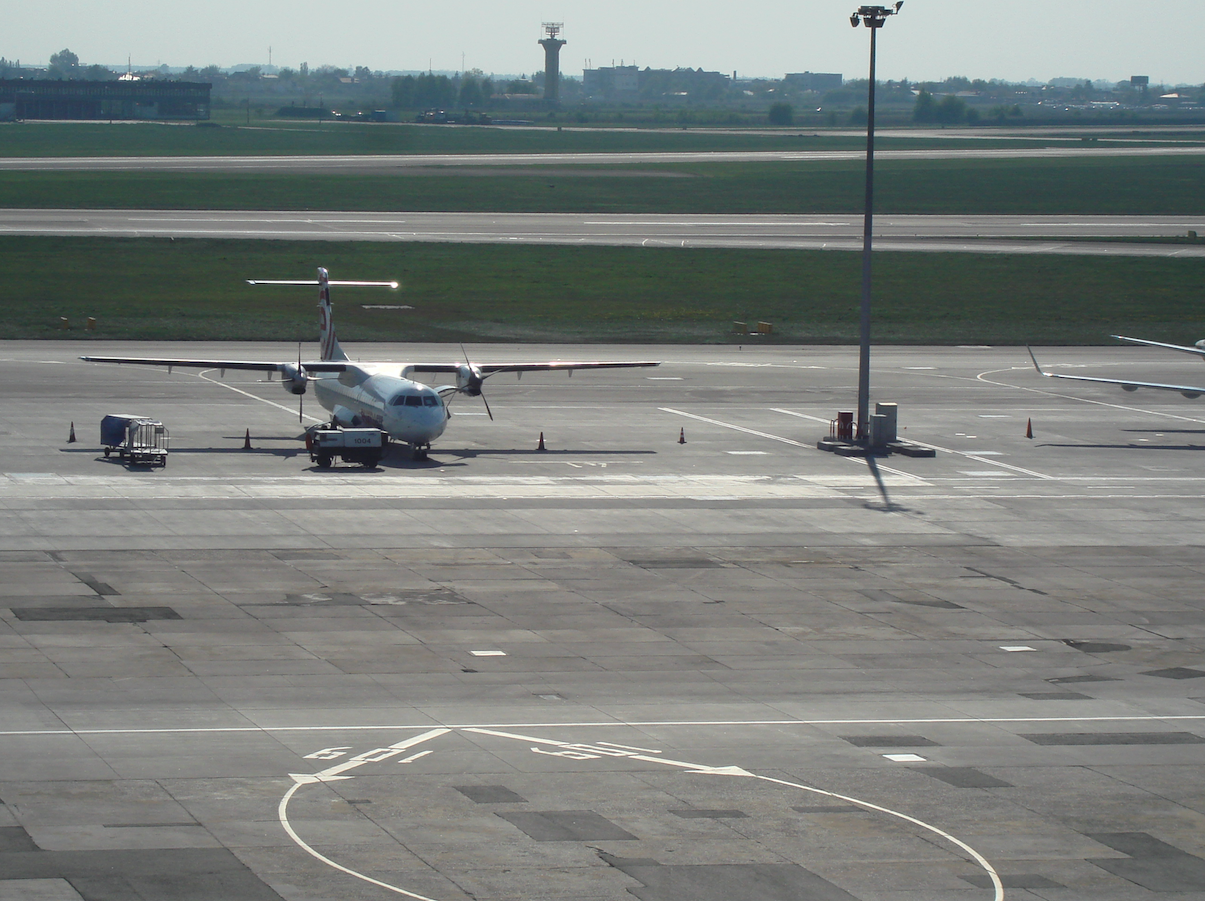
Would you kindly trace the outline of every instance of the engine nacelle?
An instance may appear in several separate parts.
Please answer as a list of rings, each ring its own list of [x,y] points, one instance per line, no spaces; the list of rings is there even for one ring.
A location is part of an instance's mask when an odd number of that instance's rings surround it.
[[[309,379],[308,374],[303,367],[299,365],[286,364],[281,367],[281,378],[284,389],[292,395],[302,395],[306,393]]]
[[[479,368],[471,364],[462,364],[457,367],[456,374],[457,389],[462,393],[468,396],[475,397],[481,395],[484,377]]]

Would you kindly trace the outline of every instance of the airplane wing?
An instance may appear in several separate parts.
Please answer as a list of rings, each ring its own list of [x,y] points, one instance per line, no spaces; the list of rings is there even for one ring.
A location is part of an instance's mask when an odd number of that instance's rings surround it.
[[[584,369],[633,368],[660,366],[660,361],[613,361],[571,362],[552,361],[548,362],[502,363],[475,363],[471,365],[484,375],[490,375],[502,372],[564,371]],[[417,363],[406,365],[407,370],[416,373],[458,373],[466,364],[454,363]]]
[[[1184,346],[1118,335],[1110,336],[1120,340],[1137,344],[1170,349],[1182,352],[1194,354],[1205,357],[1205,347],[1193,346]]]
[[[165,366],[169,369],[176,367],[203,369],[242,370],[269,372],[286,372],[297,369],[297,364],[281,362],[181,359],[97,356],[80,356],[81,360],[89,362]],[[344,372],[349,365],[347,361],[303,361],[300,366],[307,372]]]
[[[1146,388],[1175,391],[1190,399],[1196,399],[1205,393],[1205,387],[1187,386],[1126,380],[1052,373],[1044,371],[1038,363],[1031,349],[1027,346],[1028,351],[1038,373],[1046,377],[1118,385],[1128,391],[1134,391],[1140,388]],[[1191,348],[1175,348],[1192,351]],[[1170,347],[1172,345],[1158,345]]]

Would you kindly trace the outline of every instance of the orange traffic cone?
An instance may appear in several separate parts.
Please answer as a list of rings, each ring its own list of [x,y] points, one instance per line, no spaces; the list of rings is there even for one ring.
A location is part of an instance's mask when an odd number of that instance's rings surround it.
[[[1031,418],[1027,420],[1026,438],[1031,439],[1033,438],[1032,424],[1032,420]]]
[[[679,444],[685,444],[686,440],[684,436],[684,426],[680,431],[680,435],[678,441]]]
[[[243,449],[252,449],[249,432],[249,427],[245,434]]]
[[[70,426],[69,436],[68,439],[68,443],[75,443],[77,440],[75,433],[73,420]]]
[[[537,448],[538,451],[544,451],[546,450],[543,432],[541,431],[539,436],[539,440]]]

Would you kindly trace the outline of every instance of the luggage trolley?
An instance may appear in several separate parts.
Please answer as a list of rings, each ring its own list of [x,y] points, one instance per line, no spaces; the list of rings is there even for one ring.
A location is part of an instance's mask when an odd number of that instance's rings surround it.
[[[166,466],[170,433],[162,422],[147,417],[124,414],[110,414],[103,418],[101,424],[101,442],[105,458],[115,452],[125,463]]]

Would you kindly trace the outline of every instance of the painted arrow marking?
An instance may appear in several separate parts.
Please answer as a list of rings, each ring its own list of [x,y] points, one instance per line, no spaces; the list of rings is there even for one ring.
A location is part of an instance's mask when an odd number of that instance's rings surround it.
[[[802,784],[752,773],[739,766],[712,766],[666,758],[659,751],[605,742],[594,744],[556,740],[480,727],[466,727],[461,731],[528,743],[533,753],[579,761],[603,759],[628,759],[678,768],[690,775],[715,775],[744,777],[842,800],[866,809],[908,822],[935,835],[957,847],[988,874],[994,890],[994,901],[1003,901],[1004,893],[1001,879],[989,861],[967,843],[933,825],[911,816],[867,801]],[[437,728],[389,746],[370,750],[316,774],[291,774],[295,782],[281,800],[278,812],[281,824],[294,842],[316,859],[346,874],[417,901],[437,901],[383,882],[339,864],[318,852],[303,841],[288,823],[287,805],[294,793],[303,785],[354,778],[342,774],[363,765],[390,759],[413,747],[453,731],[448,728]],[[407,764],[432,752],[425,749],[398,762]]]
[[[716,767],[662,757],[658,751],[602,742],[596,744],[576,743],[481,728],[469,728],[464,731],[536,744],[530,749],[535,753],[551,756],[558,756],[574,760],[600,759],[604,757],[629,759],[681,768],[699,774],[754,776],[738,766]],[[559,748],[559,751],[545,751],[540,745]]]
[[[865,809],[884,814],[909,822],[938,836],[962,850],[989,875],[992,882],[996,901],[1002,901],[1004,894],[1001,880],[989,861],[968,844],[935,826],[901,812],[855,798],[826,791],[822,789],[752,773],[738,766],[711,766],[676,760],[650,754],[634,753],[635,749],[608,743],[593,745],[567,742],[481,728],[470,728],[463,731],[534,743],[533,752],[565,757],[576,760],[597,759],[604,757],[620,757],[681,768],[692,774],[737,776],[752,778],[849,802]],[[544,751],[539,745],[561,748],[559,752]]]
[[[339,871],[366,882],[418,901],[437,901],[430,898],[378,880],[339,864],[312,848],[296,833],[288,819],[288,803],[299,788],[304,785],[353,779],[343,773],[367,764],[381,762],[400,755],[415,746],[445,735],[453,730],[446,728],[436,728],[389,746],[370,750],[316,774],[290,774],[295,781],[278,804],[278,818],[285,831],[295,843],[314,858]],[[424,750],[398,762],[408,763],[420,758],[431,752]]]
[[[301,785],[348,780],[355,778],[350,776],[314,774],[303,774],[289,773],[290,777],[294,779],[297,784]]]

